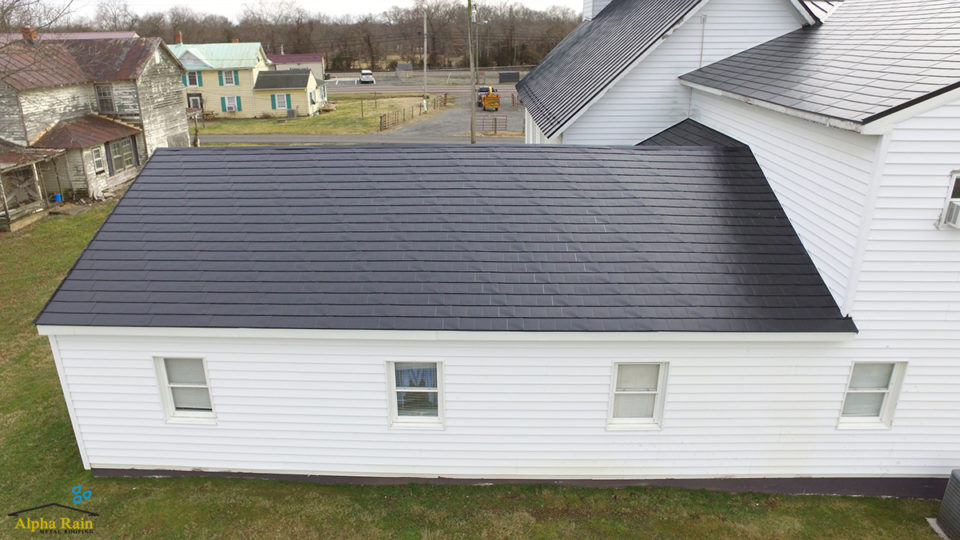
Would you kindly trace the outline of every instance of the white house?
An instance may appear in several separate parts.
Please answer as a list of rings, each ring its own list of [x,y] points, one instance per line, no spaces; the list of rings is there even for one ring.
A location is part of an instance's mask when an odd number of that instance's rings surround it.
[[[360,477],[590,479],[844,479],[914,483],[936,497],[960,457],[960,270],[960,231],[945,223],[949,199],[958,197],[960,131],[955,58],[960,5],[847,0],[821,24],[801,26],[751,50],[681,76],[677,84],[689,97],[689,113],[629,142],[639,147],[525,146],[495,153],[471,147],[409,148],[386,155],[376,149],[171,149],[155,155],[38,318],[38,328],[51,342],[84,464],[99,474],[168,474],[179,470]],[[646,106],[639,100],[623,119],[640,123]]]
[[[634,144],[688,117],[691,91],[680,84],[678,76],[818,21],[809,7],[797,0],[585,0],[584,15],[586,20],[517,85],[518,94],[525,107],[525,134],[528,143],[601,144]]]
[[[659,104],[642,98],[638,88],[663,82],[654,76],[629,85],[634,73],[656,68],[655,55],[683,33],[682,25],[645,59],[634,62],[623,77],[566,121],[539,120],[556,131],[542,132],[562,144],[633,143],[646,139],[656,144],[727,145],[730,138],[749,145],[843,314],[851,316],[859,328],[858,337],[842,347],[852,362],[884,362],[903,370],[901,394],[888,431],[869,433],[862,444],[889,450],[883,474],[913,474],[897,468],[906,460],[930,464],[929,473],[945,477],[960,455],[960,367],[955,360],[960,344],[960,236],[956,215],[960,212],[960,66],[955,62],[960,50],[960,5],[954,2],[889,2],[882,0],[845,0],[818,24],[805,26],[743,52],[675,77],[672,98]],[[620,116],[608,116],[609,137],[599,127],[590,138],[577,126],[607,105]],[[526,88],[525,104],[536,102],[532,84]],[[631,90],[633,100],[618,100],[621,90]],[[543,108],[561,119],[560,108]]]

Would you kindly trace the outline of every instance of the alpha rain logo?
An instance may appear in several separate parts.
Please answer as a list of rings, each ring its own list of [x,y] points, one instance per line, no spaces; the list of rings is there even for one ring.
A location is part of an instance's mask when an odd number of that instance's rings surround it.
[[[50,503],[39,506],[12,512],[7,515],[18,519],[13,528],[19,531],[43,534],[92,534],[94,530],[94,523],[91,517],[98,517],[97,513],[56,503]],[[72,491],[74,495],[73,500],[75,505],[91,498],[92,490],[83,491],[81,486],[75,486]]]

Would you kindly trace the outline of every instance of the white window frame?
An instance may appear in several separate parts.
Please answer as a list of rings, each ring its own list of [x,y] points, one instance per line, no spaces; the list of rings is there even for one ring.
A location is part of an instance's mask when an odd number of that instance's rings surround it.
[[[237,96],[224,96],[225,100],[225,104],[226,112],[237,112]]]
[[[223,78],[224,86],[237,86],[237,82],[234,78],[234,71],[231,70],[221,71]],[[228,74],[229,76],[229,82],[228,79]]]
[[[199,71],[188,71],[186,74],[187,87],[199,87]],[[191,83],[191,74],[193,77],[193,83]]]
[[[906,370],[907,362],[877,361],[869,361],[865,362],[853,362],[850,367],[845,388],[840,405],[837,429],[887,429],[891,428]],[[885,394],[879,416],[866,417],[842,416],[847,396],[851,393],[878,393],[878,389],[851,390],[850,385],[852,381],[855,366],[861,364],[889,364],[894,366]]]
[[[216,410],[212,394],[209,374],[205,357],[198,355],[171,354],[171,355],[154,356],[154,363],[160,390],[160,395],[166,422],[173,423],[216,424]],[[200,360],[206,385],[191,385],[191,387],[202,387],[207,389],[211,407],[211,411],[191,411],[177,410],[175,407],[170,383],[168,379],[165,364],[165,359],[179,359]]]
[[[202,95],[189,95],[188,98],[188,107],[200,109],[203,109],[203,102]],[[197,107],[193,107],[192,100],[198,100]]]
[[[287,110],[288,108],[287,106],[286,93],[275,93],[274,96],[274,101],[276,106],[276,110]]]
[[[387,378],[387,395],[389,411],[389,425],[393,428],[430,429],[443,429],[445,413],[443,384],[443,365],[441,361],[412,359],[395,359],[386,362]],[[436,365],[437,373],[437,391],[438,411],[436,417],[414,416],[402,416],[398,415],[395,365],[405,363],[431,363]],[[401,387],[400,391],[410,391]],[[418,388],[411,391],[418,391]]]
[[[950,173],[950,180],[946,196],[939,219],[935,224],[938,229],[941,229],[945,227],[949,229],[950,227],[946,226],[947,211],[951,202],[956,202],[960,203],[960,197],[957,198],[953,197],[955,191],[960,191],[960,170],[955,170]]]
[[[607,430],[640,430],[647,429],[652,430],[661,429],[663,424],[663,412],[667,385],[669,366],[669,362],[652,362],[625,361],[614,363],[612,367],[607,418]],[[657,385],[655,392],[646,391],[642,392],[617,391],[617,387],[620,365],[659,365]],[[639,418],[614,418],[615,397],[619,394],[636,394],[639,393],[655,393],[653,417]]]
[[[94,168],[95,173],[98,174],[104,173],[106,170],[105,158],[103,150],[101,146],[96,146],[91,149],[92,160]]]

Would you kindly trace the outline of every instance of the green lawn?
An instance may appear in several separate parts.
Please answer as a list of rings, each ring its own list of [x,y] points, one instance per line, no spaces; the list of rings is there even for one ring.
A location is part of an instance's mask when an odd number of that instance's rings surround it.
[[[346,94],[329,96],[330,101],[337,104],[337,110],[310,117],[292,119],[281,122],[276,119],[244,119],[207,121],[205,126],[200,125],[201,141],[204,134],[359,134],[375,133],[379,131],[380,115],[393,111],[405,110],[409,120],[411,109],[417,110],[422,102],[422,96],[418,94],[389,94],[389,98],[381,94]],[[416,119],[425,118],[417,115]],[[193,127],[192,122],[190,128],[192,133]]]
[[[832,538],[936,539],[923,518],[937,514],[938,502],[928,500],[740,494],[660,488],[599,489],[546,486],[450,486],[416,485],[389,487],[342,486],[257,480],[198,478],[160,479],[96,479],[83,470],[46,338],[38,337],[31,321],[112,207],[102,204],[80,216],[52,218],[22,232],[0,236],[0,417],[0,538],[33,536],[13,529],[17,521],[6,513],[55,501],[72,507],[70,488],[79,484],[92,491],[92,498],[80,506],[101,515],[94,519],[97,537],[156,538],[516,538]]]

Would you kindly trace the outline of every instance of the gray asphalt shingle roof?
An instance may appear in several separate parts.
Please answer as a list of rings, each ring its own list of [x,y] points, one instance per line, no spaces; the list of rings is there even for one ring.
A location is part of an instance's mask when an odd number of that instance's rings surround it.
[[[263,71],[259,72],[254,88],[256,90],[279,89],[305,89],[308,85],[311,71],[308,67],[307,69],[294,69],[271,71]]]
[[[592,20],[583,22],[548,54],[541,63],[517,84],[518,95],[533,119],[547,137],[551,137],[638,58],[668,30],[702,0],[613,0]]]
[[[864,124],[931,97],[960,86],[960,3],[955,0],[845,0],[822,25],[806,27],[682,76],[682,80],[793,109]]]
[[[158,149],[37,319],[41,325],[422,330],[800,332],[852,332],[853,321],[842,317],[748,148],[613,148],[528,146],[504,147],[384,147],[346,147]]]
[[[637,146],[705,146],[710,147],[714,146],[727,147],[747,147],[741,142],[691,119],[686,119],[637,144]]]

